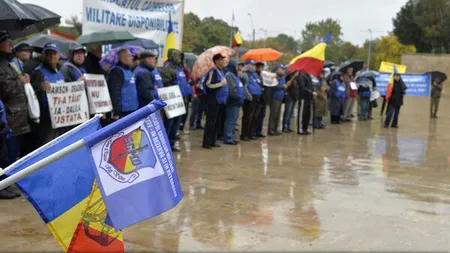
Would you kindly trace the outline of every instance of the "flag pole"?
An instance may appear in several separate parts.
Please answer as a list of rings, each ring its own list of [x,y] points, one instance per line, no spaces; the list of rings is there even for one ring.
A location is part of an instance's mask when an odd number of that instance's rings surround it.
[[[234,11],[232,11],[232,18],[230,32],[230,48],[232,48],[233,42],[233,33],[234,17]]]
[[[43,159],[16,173],[8,177],[0,182],[0,190],[4,189],[23,179],[29,175],[49,165],[54,162],[63,158],[71,153],[76,151],[82,148],[85,144],[84,140],[82,139],[78,141]]]

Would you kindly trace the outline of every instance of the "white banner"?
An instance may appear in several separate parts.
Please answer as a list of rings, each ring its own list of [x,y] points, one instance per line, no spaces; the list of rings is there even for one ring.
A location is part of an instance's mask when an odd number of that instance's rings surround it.
[[[104,75],[84,74],[85,78],[86,78],[85,82],[87,93],[88,100],[89,104],[89,110],[90,114],[103,113],[112,111],[113,107],[110,99],[110,95]]]
[[[168,29],[169,13],[171,14],[171,18],[178,48],[181,50],[183,30],[184,6],[184,0],[159,0],[155,1],[149,0],[83,0],[83,35],[102,30],[124,30],[128,31],[138,38],[150,39],[159,45],[159,57],[163,58],[164,47]]]
[[[79,124],[89,120],[89,114],[88,103],[85,90],[85,85],[83,81],[76,81],[78,82],[62,83],[50,83],[51,89],[47,92],[47,96],[49,107],[52,125],[54,129],[62,127],[70,126]]]
[[[175,86],[166,87],[157,89],[158,94],[161,99],[162,100],[168,105],[164,107],[164,108],[166,116],[170,119],[178,116],[186,114],[186,110],[183,99],[180,89],[178,85],[173,85]]]

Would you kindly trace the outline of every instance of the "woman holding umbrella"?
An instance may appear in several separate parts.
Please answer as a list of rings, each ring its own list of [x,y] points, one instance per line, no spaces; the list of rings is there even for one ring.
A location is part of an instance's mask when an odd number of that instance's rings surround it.
[[[446,77],[437,75],[433,78],[431,93],[430,115],[431,118],[437,118],[437,114],[439,106],[440,99],[443,87],[443,81],[444,81]]]
[[[386,99],[388,103],[387,113],[385,123],[383,127],[388,128],[390,123],[392,128],[398,128],[398,120],[401,106],[403,105],[403,99],[406,92],[407,88],[402,79],[399,73],[395,73],[394,76],[394,83],[393,85],[391,94],[388,93],[386,96]],[[391,125],[391,120],[392,120],[392,124]]]

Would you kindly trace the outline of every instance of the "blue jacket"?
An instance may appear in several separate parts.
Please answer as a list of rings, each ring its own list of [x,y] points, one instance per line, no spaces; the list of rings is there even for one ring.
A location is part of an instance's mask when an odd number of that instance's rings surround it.
[[[66,61],[62,66],[60,70],[60,72],[64,75],[66,83],[67,82],[73,82],[79,80],[86,72],[85,68],[82,66],[77,66],[72,63],[68,61]]]
[[[177,67],[177,76],[178,84],[179,86],[183,97],[192,96],[193,94],[192,89],[187,79],[184,71],[182,67]]]
[[[64,83],[65,79],[63,75],[60,71],[51,69],[43,63],[36,68],[32,75],[32,83],[33,87],[35,90],[39,101],[41,114],[40,117],[41,121],[49,121],[50,117],[49,106],[47,96],[45,91],[41,89],[41,85],[43,82],[56,83]],[[34,79],[40,79],[38,80],[33,80]],[[42,78],[44,80],[39,80]]]
[[[220,70],[216,68],[213,68],[208,74],[205,80],[205,86],[206,94],[216,96],[216,100],[218,104],[226,104],[226,103],[228,99],[229,92],[228,85],[223,86],[219,87],[211,87],[219,83],[224,79],[225,79],[225,74]]]
[[[272,88],[272,99],[283,100],[285,95],[285,91],[286,81],[285,77],[283,77],[277,76],[277,77],[279,84],[276,86]]]
[[[157,92],[157,88],[161,88],[164,87],[161,76],[160,76],[159,72],[156,68],[152,69],[145,65],[146,64],[141,63],[134,71],[134,75],[136,79],[136,84],[138,92],[139,100],[139,108],[148,105],[151,101],[155,99],[159,99],[159,96]]]
[[[137,89],[134,76],[132,71],[120,65],[117,65],[111,69],[108,75],[108,87],[111,95],[111,99],[113,104],[114,110],[117,114],[133,112],[139,108],[139,101]],[[116,81],[119,80],[119,82]]]
[[[248,76],[248,88],[252,96],[261,96],[263,92],[260,84],[261,82],[259,75],[255,72],[249,72],[251,71],[247,72]]]
[[[228,103],[231,104],[243,105],[244,103],[245,97],[245,93],[244,86],[240,78],[235,75],[234,73],[228,72],[226,75],[227,83],[229,91]]]

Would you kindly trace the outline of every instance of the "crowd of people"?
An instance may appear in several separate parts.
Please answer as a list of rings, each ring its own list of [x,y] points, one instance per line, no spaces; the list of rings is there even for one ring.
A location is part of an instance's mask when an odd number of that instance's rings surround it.
[[[372,119],[373,108],[377,106],[375,101],[371,100],[371,95],[377,89],[374,77],[358,78],[359,73],[351,67],[343,69],[338,73],[330,75],[324,70],[319,78],[307,74],[289,70],[288,66],[276,65],[271,72],[276,73],[277,85],[271,88],[264,84],[261,74],[265,69],[265,63],[252,61],[238,62],[232,59],[227,61],[225,56],[219,53],[213,56],[214,67],[203,77],[196,81],[191,78],[190,71],[184,62],[184,53],[176,49],[169,49],[168,59],[161,68],[157,68],[158,56],[153,51],[145,50],[135,57],[126,47],[118,52],[118,63],[105,70],[100,64],[102,53],[102,45],[88,45],[87,50],[83,47],[72,48],[66,58],[56,43],[47,43],[39,54],[33,51],[31,46],[23,42],[14,48],[11,39],[6,31],[0,31],[0,165],[4,168],[74,127],[52,128],[46,92],[51,88],[51,84],[85,80],[84,74],[94,74],[105,75],[113,109],[102,121],[104,125],[124,117],[159,98],[157,90],[162,87],[179,86],[187,113],[170,119],[162,112],[165,127],[173,152],[179,151],[175,144],[188,123],[191,130],[204,129],[202,147],[208,149],[220,147],[219,141],[227,145],[236,145],[240,142],[250,142],[266,136],[263,130],[266,114],[266,110],[270,110],[268,121],[268,136],[275,136],[285,133],[295,132],[300,135],[310,135],[310,121],[315,129],[324,129],[323,117],[330,115],[330,124],[338,124],[352,120],[354,108],[358,102],[358,114],[361,121]],[[391,97],[384,100],[388,104],[385,127],[398,127],[399,113],[407,87],[396,73]],[[39,101],[40,117],[38,122],[32,120],[29,116],[26,96],[24,86],[27,82],[31,84]],[[432,117],[436,116],[442,84],[433,82]],[[11,187],[0,191],[0,199],[10,199],[20,196],[18,190]],[[237,123],[242,108],[242,122]],[[295,131],[293,124],[295,117],[297,119]],[[236,125],[240,125],[240,133],[235,133],[239,130]]]

